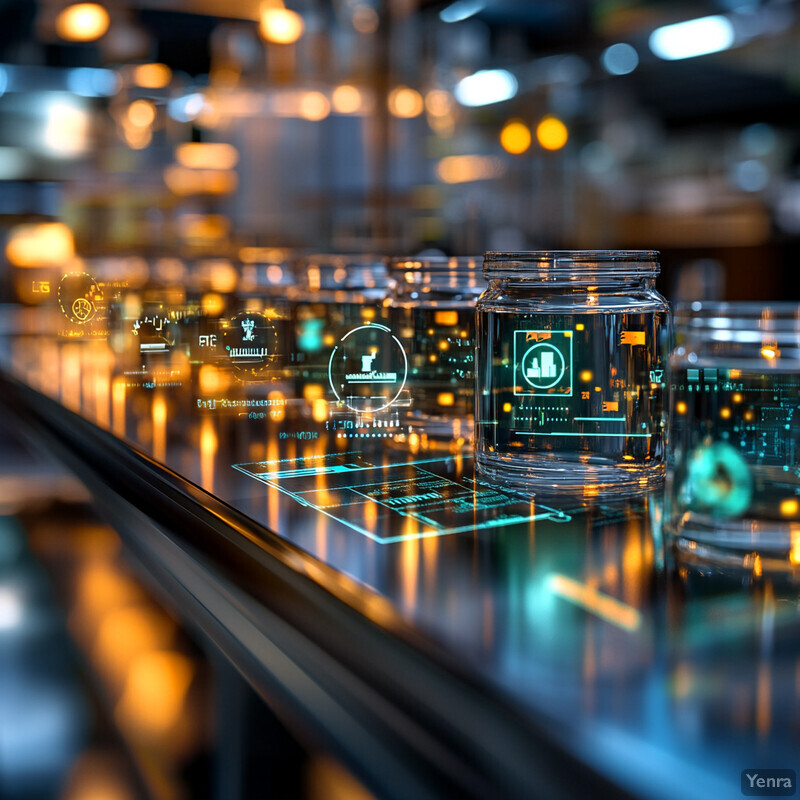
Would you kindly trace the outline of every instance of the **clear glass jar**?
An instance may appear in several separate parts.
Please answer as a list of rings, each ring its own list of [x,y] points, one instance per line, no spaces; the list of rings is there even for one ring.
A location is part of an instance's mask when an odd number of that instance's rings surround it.
[[[666,529],[677,536],[678,551],[691,561],[712,561],[753,572],[779,567],[796,570],[800,560],[800,313],[797,303],[696,303],[678,308],[676,315],[676,346],[670,358],[670,439]]]
[[[477,299],[487,286],[480,268],[481,257],[442,257],[394,259],[391,266],[393,289],[390,298],[390,325],[403,341],[409,360],[408,388],[412,399],[404,421],[418,434],[468,443],[472,435],[474,408],[474,312]]]
[[[320,254],[299,260],[296,266],[297,286],[291,291],[295,354],[295,374],[299,396],[308,397],[317,396],[320,389],[327,392],[330,379],[330,357],[339,342],[351,332],[365,325],[376,324],[386,325],[388,315],[385,306],[390,284],[386,259],[372,255],[338,255]]]
[[[663,407],[664,365],[669,328],[668,302],[653,288],[660,269],[656,251],[537,251],[485,254],[484,271],[490,286],[478,300],[476,312],[476,462],[479,472],[488,479],[507,482],[525,490],[550,489],[588,495],[627,493],[644,489],[663,477],[665,456]]]
[[[258,346],[270,352],[270,357],[256,361],[254,368],[244,370],[234,362],[236,375],[251,380],[267,376],[272,380],[292,378],[296,349],[289,297],[297,285],[292,252],[286,249],[272,248],[254,248],[246,254],[248,261],[242,265],[238,293],[242,302],[237,312],[244,310],[257,313],[251,337],[241,328],[241,320],[238,314],[225,323],[228,335],[234,330],[244,335],[234,337],[237,348],[246,347],[247,343],[254,344],[252,334],[258,341]]]

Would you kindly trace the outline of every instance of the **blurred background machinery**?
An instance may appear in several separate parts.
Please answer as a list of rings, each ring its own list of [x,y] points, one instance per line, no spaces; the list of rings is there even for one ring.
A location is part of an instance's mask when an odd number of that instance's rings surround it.
[[[794,289],[791,263],[800,241],[800,129],[796,49],[800,30],[795,4],[778,0],[717,0],[700,3],[479,0],[444,2],[397,0],[267,0],[128,0],[72,4],[59,0],[5,0],[0,6],[0,218],[7,237],[6,257],[16,267],[41,266],[88,255],[239,255],[244,247],[304,247],[319,252],[378,252],[401,255],[429,248],[466,256],[489,249],[659,247],[668,281],[680,292],[699,289],[733,299],[776,296]],[[723,280],[705,277],[710,267],[688,264],[698,258],[720,261]],[[59,227],[21,229],[19,224],[57,220]],[[680,269],[701,270],[699,277],[680,277]]]

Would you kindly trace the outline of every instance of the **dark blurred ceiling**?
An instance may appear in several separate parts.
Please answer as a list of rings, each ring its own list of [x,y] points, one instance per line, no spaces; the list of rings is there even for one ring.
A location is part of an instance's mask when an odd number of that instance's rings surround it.
[[[471,19],[487,25],[492,34],[491,61],[503,65],[505,33],[512,32],[523,42],[522,56],[531,59],[569,53],[580,55],[591,68],[590,80],[624,81],[640,105],[669,127],[719,122],[744,123],[760,120],[788,124],[800,123],[800,59],[796,58],[800,40],[797,25],[774,41],[767,37],[728,52],[674,62],[661,61],[648,52],[647,37],[654,28],[673,21],[739,9],[740,14],[745,0],[722,0],[691,3],[571,0],[490,0]],[[108,5],[113,15],[123,15],[127,23],[143,32],[148,43],[146,56],[193,75],[209,72],[209,38],[222,17],[242,21],[256,19],[259,5],[255,0],[136,0],[128,4],[119,0]],[[37,14],[43,4],[27,0],[0,0],[0,62],[46,64],[50,66],[100,66],[103,60],[98,46],[36,42]],[[603,48],[617,40],[635,44],[641,59],[640,67],[630,75],[607,79],[598,63]],[[427,27],[450,2],[421,2],[421,21]],[[774,0],[748,3],[750,11],[782,5]],[[313,6],[290,0],[288,5],[302,10]]]

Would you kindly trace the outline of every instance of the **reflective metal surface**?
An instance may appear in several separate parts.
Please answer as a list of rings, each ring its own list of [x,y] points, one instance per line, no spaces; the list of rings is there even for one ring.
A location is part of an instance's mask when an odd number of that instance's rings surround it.
[[[660,495],[609,504],[551,498],[531,500],[475,479],[472,458],[374,435],[308,425],[314,401],[254,405],[271,397],[260,384],[232,383],[224,395],[230,405],[212,410],[196,403],[197,367],[173,358],[177,386],[125,381],[114,355],[103,340],[72,341],[56,335],[59,324],[42,311],[4,311],[3,370],[165,465],[313,557],[302,567],[311,579],[318,562],[322,586],[338,573],[351,594],[353,607],[380,626],[396,615],[424,643],[446,653],[481,685],[500,691],[522,714],[540,720],[567,750],[627,791],[642,797],[736,797],[744,768],[795,768],[800,704],[800,623],[793,575],[774,585],[767,573],[704,567],[703,561],[674,563],[662,539]]]

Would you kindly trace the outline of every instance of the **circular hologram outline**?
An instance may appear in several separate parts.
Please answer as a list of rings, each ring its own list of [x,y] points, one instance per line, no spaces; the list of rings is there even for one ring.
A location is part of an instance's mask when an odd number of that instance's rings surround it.
[[[392,405],[398,398],[406,384],[408,373],[408,361],[406,353],[400,341],[392,332],[388,327],[374,323],[359,326],[351,330],[341,338],[340,343],[345,341],[350,335],[360,330],[377,328],[384,331],[390,335],[397,345],[403,357],[404,365],[403,379],[395,395],[385,404],[378,408],[367,411],[355,408],[343,401],[340,396],[335,387],[332,375],[332,370],[334,358],[336,353],[339,348],[338,344],[334,347],[329,358],[328,371],[329,384],[338,402],[344,402],[347,407],[358,413],[368,413],[373,414],[386,409]]]

